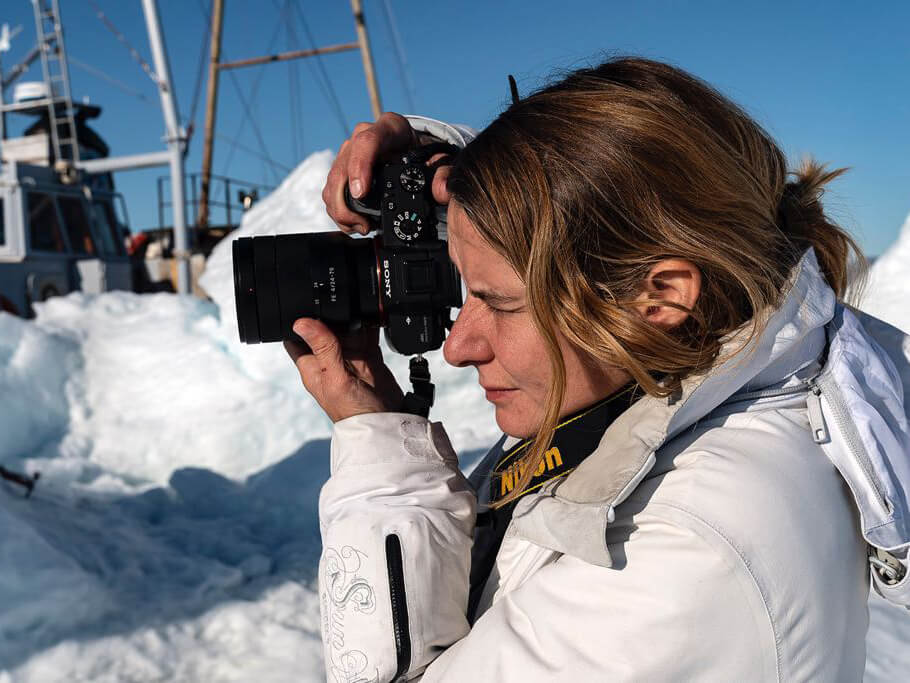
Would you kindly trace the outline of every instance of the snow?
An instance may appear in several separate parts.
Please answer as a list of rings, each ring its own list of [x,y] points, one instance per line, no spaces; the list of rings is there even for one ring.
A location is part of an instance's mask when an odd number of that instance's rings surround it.
[[[869,273],[861,308],[866,312],[905,331],[910,331],[910,306],[908,302],[910,267],[910,215],[903,224],[897,240],[886,252],[876,259]]]
[[[313,583],[320,542],[316,509],[319,488],[328,476],[328,421],[305,391],[281,344],[243,345],[237,340],[229,240],[214,251],[202,281],[211,301],[160,294],[109,293],[98,296],[73,294],[41,304],[33,322],[0,313],[0,464],[17,471],[42,473],[31,499],[11,484],[0,487],[0,683],[46,683],[52,681],[323,681],[318,603]],[[319,195],[333,156],[324,151],[310,156],[268,197],[247,214],[237,236],[332,230]],[[429,356],[438,397],[433,417],[444,421],[466,468],[499,434],[472,370],[448,368],[437,351]],[[910,219],[895,246],[874,265],[863,308],[904,329],[910,329]],[[909,665],[910,615],[872,598],[867,681],[886,680]],[[407,359],[385,350],[385,357],[399,378],[407,377]]]

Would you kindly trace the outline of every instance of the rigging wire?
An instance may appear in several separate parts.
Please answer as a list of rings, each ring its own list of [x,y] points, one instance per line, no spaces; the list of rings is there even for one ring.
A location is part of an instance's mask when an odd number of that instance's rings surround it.
[[[128,42],[126,38],[109,19],[94,0],[86,0],[95,11],[97,17],[105,26],[130,53],[133,58],[154,83],[160,89],[160,82],[157,75],[148,63],[134,47]]]
[[[300,157],[300,148],[298,131],[297,127],[299,118],[299,104],[298,83],[296,77],[296,60],[288,60],[289,116],[293,158],[298,161]],[[291,11],[290,4],[291,0],[285,0],[281,13],[286,22],[286,46],[289,51],[296,47],[296,40],[292,41],[292,32],[291,21],[293,17],[289,16]]]
[[[300,114],[299,76],[295,65],[291,61],[288,65],[290,120],[294,159],[299,161],[301,153],[301,144],[302,130],[298,130],[302,120]]]
[[[299,148],[295,149],[295,163],[299,161],[305,147],[304,138],[304,118],[302,114],[302,94],[303,89],[300,78],[300,70],[297,60],[289,60],[289,65],[293,63],[293,82],[292,97],[294,98],[292,118],[291,120],[292,130],[296,140],[299,131]],[[293,25],[293,16],[288,16],[287,29],[290,49],[299,48],[300,44],[296,31]],[[291,3],[296,0],[287,0],[289,13]]]
[[[204,73],[205,73],[206,57],[207,50],[210,46],[211,28],[213,5],[210,2],[208,11],[204,13],[204,18],[209,17],[204,23],[205,27],[205,36],[201,44],[200,52],[197,69],[193,100],[187,127],[188,133],[195,129],[195,124],[198,105],[200,99]]]
[[[103,71],[83,62],[69,54],[67,58],[69,62],[90,74],[111,84],[124,92],[141,100],[152,106],[157,106],[142,93],[126,84],[112,77]]]
[[[281,181],[274,169],[274,165],[283,166],[276,162],[268,155],[268,151],[261,133],[255,121],[251,116],[251,109],[247,100],[244,96],[238,80],[233,70],[226,70],[243,106],[244,114],[235,137],[217,135],[230,141],[231,145],[226,162],[223,166],[222,175],[226,175],[235,151],[239,144],[237,140],[242,134],[247,119],[249,118],[262,151],[254,155],[270,164],[276,179]],[[207,12],[202,0],[197,0],[197,6],[203,18],[210,26],[211,22],[207,17]],[[252,90],[252,98],[255,98],[262,75],[262,69],[260,69]],[[270,50],[280,30],[281,25],[279,21],[270,41]],[[222,55],[226,54],[222,48]],[[250,152],[247,147],[244,151]]]
[[[268,155],[266,146],[260,129],[252,113],[250,105],[243,93],[242,89],[236,76],[232,70],[228,70],[228,74],[240,100],[243,106],[245,114],[244,120],[249,119],[264,157],[271,162],[271,158]],[[271,167],[277,183],[282,179],[275,172],[273,167]],[[222,173],[226,175],[226,171]]]
[[[245,97],[243,97],[239,82],[232,68],[227,71],[235,88],[244,104],[244,113],[234,138],[239,139],[242,135],[247,119],[249,119],[264,153],[268,158],[268,151],[264,143],[260,132]],[[258,70],[251,91],[250,100],[256,98],[264,71],[264,64]],[[281,17],[278,22],[269,41],[268,52],[272,51],[282,26]],[[236,148],[232,146],[229,151],[224,164],[222,174],[226,175]],[[199,8],[203,9],[202,0],[198,0]]]
[[[384,0],[383,5],[385,21],[393,42],[394,50],[402,82],[405,86],[405,93],[411,113],[416,113],[416,109],[414,99],[414,85],[408,68],[406,56],[400,36],[398,32],[391,5],[390,0]]]
[[[239,141],[227,135],[215,132],[215,137],[221,139],[234,145],[239,149],[265,162],[287,174],[293,169],[264,155],[260,152],[239,142]]]
[[[335,89],[323,63],[321,55],[317,54],[315,57],[316,63],[323,80],[316,79],[322,88],[325,95],[332,105],[336,116],[344,132],[345,138],[349,138],[351,133]],[[297,10],[302,25],[313,50],[317,47],[311,31],[300,6],[295,0],[292,3]]]

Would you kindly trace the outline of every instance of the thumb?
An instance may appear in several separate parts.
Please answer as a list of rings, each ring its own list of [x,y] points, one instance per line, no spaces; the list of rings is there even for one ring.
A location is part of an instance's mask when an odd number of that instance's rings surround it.
[[[344,373],[344,362],[340,343],[337,337],[325,324],[318,320],[306,318],[296,320],[293,326],[293,331],[303,339],[312,351],[312,356],[322,373],[330,375],[334,375],[339,372]]]

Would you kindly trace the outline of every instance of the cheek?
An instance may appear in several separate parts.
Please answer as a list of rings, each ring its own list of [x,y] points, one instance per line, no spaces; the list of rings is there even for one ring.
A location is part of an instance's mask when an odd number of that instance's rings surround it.
[[[539,334],[531,321],[523,315],[509,316],[497,323],[494,336],[500,362],[517,386],[525,391],[545,394],[549,387],[552,376],[549,355],[543,339]]]

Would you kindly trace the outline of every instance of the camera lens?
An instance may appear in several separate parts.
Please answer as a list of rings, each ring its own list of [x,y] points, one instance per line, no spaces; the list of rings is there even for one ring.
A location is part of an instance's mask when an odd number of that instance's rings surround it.
[[[252,238],[241,238],[234,241],[232,246],[235,301],[240,340],[245,343],[256,343],[260,342],[258,315],[256,308],[256,286],[254,274]]]
[[[301,317],[319,318],[338,331],[353,330],[364,324],[380,324],[380,298],[375,250],[373,240],[349,238],[339,232],[238,238],[232,245],[236,309],[240,338],[243,343],[272,342],[295,338],[291,329],[294,321]]]

